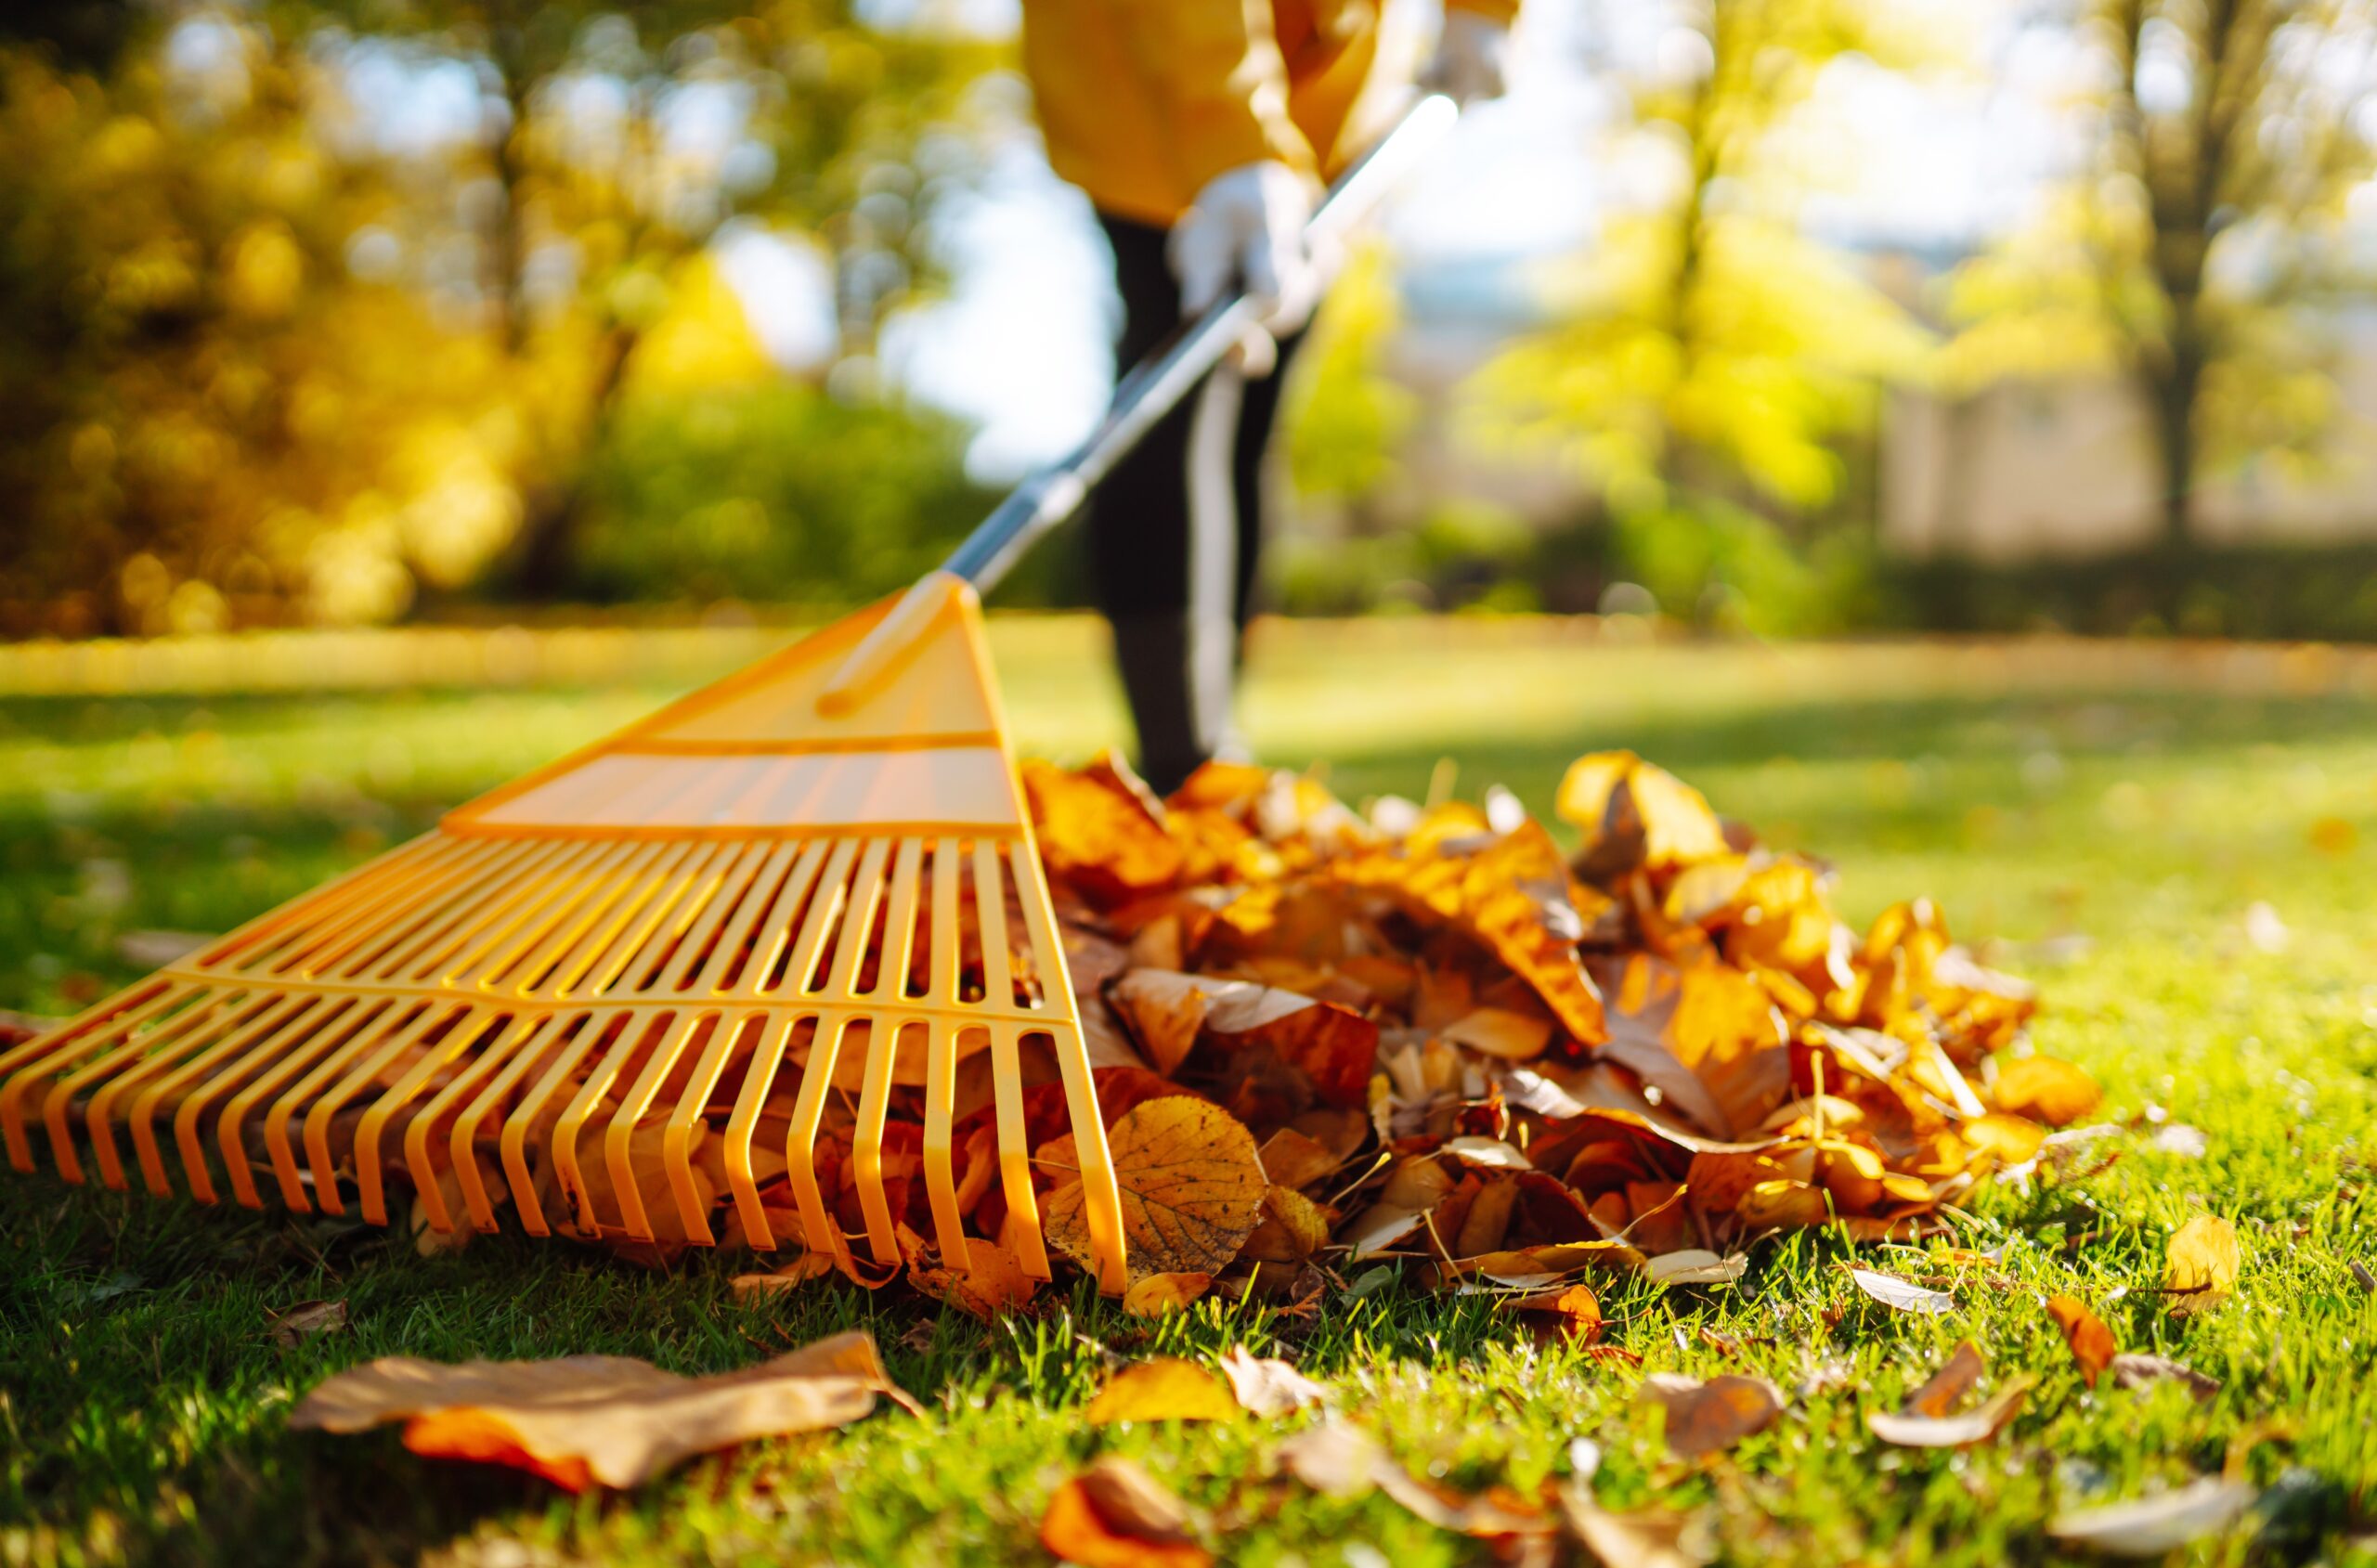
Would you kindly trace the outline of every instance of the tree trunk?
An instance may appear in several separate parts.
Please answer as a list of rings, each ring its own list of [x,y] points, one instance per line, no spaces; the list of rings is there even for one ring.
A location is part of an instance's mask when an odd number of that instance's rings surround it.
[[[616,324],[604,339],[603,356],[588,398],[583,436],[561,473],[526,489],[521,531],[514,548],[510,587],[524,598],[548,602],[562,597],[569,588],[584,516],[586,460],[600,447],[624,372],[640,335],[633,328]]]

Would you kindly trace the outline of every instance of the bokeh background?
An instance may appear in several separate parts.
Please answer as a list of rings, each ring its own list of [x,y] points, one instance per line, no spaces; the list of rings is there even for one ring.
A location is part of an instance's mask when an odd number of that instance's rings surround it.
[[[1014,0],[672,0],[619,7],[557,0],[60,0],[10,9],[0,74],[0,632],[17,640],[548,617],[720,618],[746,604],[816,612],[878,595],[929,564],[1002,488],[1087,427],[1111,383],[1105,259],[1084,201],[1047,173],[1016,71]],[[2356,638],[2377,634],[2377,512],[2368,454],[2377,401],[2377,6],[2355,0],[1532,0],[1521,22],[1513,96],[1476,112],[1355,261],[1301,363],[1275,475],[1291,522],[1272,558],[1272,603],[1292,613],[1597,611],[1764,635],[1910,628]],[[1005,595],[1014,603],[1077,603],[1078,571],[1059,544]]]

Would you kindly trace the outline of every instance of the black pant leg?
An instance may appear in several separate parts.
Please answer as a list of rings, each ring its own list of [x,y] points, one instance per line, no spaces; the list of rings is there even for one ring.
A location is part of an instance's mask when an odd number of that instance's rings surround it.
[[[1201,625],[1193,596],[1194,532],[1188,466],[1202,388],[1161,420],[1101,485],[1088,509],[1087,526],[1093,588],[1110,624],[1139,742],[1140,768],[1153,786],[1167,792],[1229,741],[1230,688],[1239,640],[1258,579],[1264,509],[1260,479],[1263,456],[1279,407],[1281,374],[1300,335],[1280,343],[1280,372],[1243,384],[1218,484],[1227,493],[1234,561],[1225,603],[1204,610],[1225,624]],[[1178,326],[1177,285],[1165,258],[1165,230],[1101,214],[1100,220],[1113,251],[1124,317],[1118,343],[1118,365],[1126,370]]]

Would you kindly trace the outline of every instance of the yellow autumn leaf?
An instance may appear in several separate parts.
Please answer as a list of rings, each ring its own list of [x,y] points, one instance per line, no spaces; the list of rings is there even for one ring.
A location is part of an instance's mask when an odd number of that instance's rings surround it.
[[[1113,1376],[1085,1409],[1084,1419],[1092,1426],[1169,1420],[1224,1420],[1235,1419],[1241,1410],[1232,1393],[1213,1371],[1194,1362],[1174,1357],[1159,1357],[1131,1365]]]

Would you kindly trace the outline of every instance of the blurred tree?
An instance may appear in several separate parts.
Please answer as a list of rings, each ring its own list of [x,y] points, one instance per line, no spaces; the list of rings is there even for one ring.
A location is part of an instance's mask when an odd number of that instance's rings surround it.
[[[839,344],[863,382],[877,325],[915,294],[929,254],[919,241],[935,176],[961,173],[963,142],[930,133],[963,121],[965,90],[996,58],[984,44],[934,29],[876,30],[860,21],[853,0],[662,0],[630,7],[575,0],[288,0],[293,26],[315,11],[343,16],[356,31],[339,53],[366,67],[401,39],[418,70],[451,63],[471,69],[480,98],[476,122],[442,149],[446,177],[465,198],[451,211],[416,215],[454,224],[476,254],[477,305],[508,357],[542,393],[521,470],[525,517],[511,556],[513,587],[537,596],[571,588],[587,457],[601,447],[635,354],[687,269],[729,223],[747,217],[819,239],[831,256]]]
[[[701,385],[755,386],[776,374],[720,270],[722,243],[808,246],[831,284],[817,369],[840,350],[838,387],[865,398],[874,326],[929,282],[927,214],[936,193],[968,172],[966,90],[993,57],[965,37],[868,28],[850,0],[774,0],[753,6],[677,0],[627,9],[524,0],[278,0],[231,10],[188,3],[130,8],[129,32],[107,51],[0,33],[0,498],[13,522],[0,538],[0,620],[7,630],[163,629],[278,618],[370,619],[399,612],[416,590],[467,584],[507,552],[524,582],[547,592],[568,585],[588,465],[625,397]]]
[[[2086,53],[2097,93],[2072,114],[2088,152],[2036,226],[1959,271],[1950,306],[1964,329],[1949,354],[1953,382],[1969,388],[1994,379],[2099,369],[2126,374],[2147,408],[2158,471],[2163,543],[2191,543],[2198,486],[2205,468],[2256,453],[2311,458],[2337,412],[2319,311],[2369,283],[2343,232],[2346,201],[2377,172],[2371,93],[2377,84],[2377,5],[2368,0],[2079,0],[2043,18]]]
[[[1880,377],[1916,373],[1926,353],[1926,333],[1849,263],[1799,229],[1795,208],[1810,176],[1779,149],[1776,132],[1807,104],[1826,64],[1852,49],[1892,61],[1912,51],[1857,0],[1704,0],[1669,6],[1650,43],[1609,62],[1606,73],[1631,108],[1603,162],[1656,170],[1655,197],[1608,214],[1602,234],[1559,278],[1557,323],[1509,349],[1478,376],[1475,433],[1487,442],[1550,442],[1570,454],[1595,486],[1615,524],[1612,539],[1673,608],[1693,612],[1700,595],[1745,571],[1771,576],[1789,558],[1752,506],[1807,511],[1831,500],[1843,480],[1838,440],[1871,422]],[[1780,591],[1751,596],[1778,608]],[[1655,19],[1633,12],[1631,28]]]

